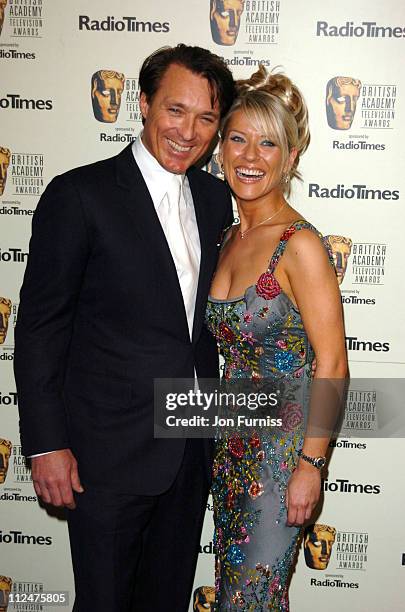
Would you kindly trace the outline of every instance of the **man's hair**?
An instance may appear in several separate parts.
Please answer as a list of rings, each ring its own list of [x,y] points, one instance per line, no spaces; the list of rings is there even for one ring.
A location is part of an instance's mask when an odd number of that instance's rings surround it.
[[[231,72],[222,58],[206,49],[196,46],[189,46],[182,43],[174,47],[162,47],[146,58],[140,70],[139,79],[140,92],[145,94],[148,102],[150,103],[158,89],[162,78],[170,65],[176,64],[182,66],[190,71],[207,79],[210,87],[212,105],[218,99],[221,119],[228,111],[236,95],[234,80]]]

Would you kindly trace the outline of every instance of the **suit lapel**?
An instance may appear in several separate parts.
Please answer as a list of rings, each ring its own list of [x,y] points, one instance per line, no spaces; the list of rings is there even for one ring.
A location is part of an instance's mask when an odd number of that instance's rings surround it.
[[[168,312],[168,316],[172,315],[173,321],[183,336],[189,337],[188,325],[180,286],[175,265],[164,233],[146,184],[133,156],[130,144],[116,158],[117,184],[127,192],[121,201],[134,223],[134,229],[139,238],[145,243],[145,256],[151,258],[155,267],[155,277],[160,289],[164,295],[164,307]]]

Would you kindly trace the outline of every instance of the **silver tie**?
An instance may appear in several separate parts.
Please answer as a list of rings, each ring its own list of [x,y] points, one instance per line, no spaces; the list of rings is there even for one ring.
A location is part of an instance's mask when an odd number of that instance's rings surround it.
[[[195,247],[191,242],[186,227],[186,204],[183,191],[183,183],[184,177],[181,175],[173,175],[173,179],[170,182],[167,191],[167,201],[166,236],[175,265],[182,293],[186,313],[190,336],[191,338],[193,324],[199,268],[198,258]]]

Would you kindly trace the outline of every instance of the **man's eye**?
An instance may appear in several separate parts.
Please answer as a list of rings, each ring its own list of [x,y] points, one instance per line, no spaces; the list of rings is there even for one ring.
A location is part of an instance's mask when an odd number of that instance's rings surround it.
[[[180,113],[180,109],[175,107],[171,107],[170,106],[169,111],[174,114],[178,114]]]
[[[212,124],[213,122],[214,124],[214,120],[213,117],[209,116],[203,116],[202,119],[204,122]]]

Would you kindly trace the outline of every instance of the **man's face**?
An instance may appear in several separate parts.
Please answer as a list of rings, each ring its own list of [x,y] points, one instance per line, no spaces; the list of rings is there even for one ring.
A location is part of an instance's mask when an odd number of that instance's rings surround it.
[[[182,174],[204,155],[217,132],[220,114],[219,104],[217,98],[212,106],[210,86],[206,78],[193,73],[185,67],[173,63],[168,67],[152,100],[148,102],[145,94],[142,92],[140,98],[140,109],[145,120],[142,142],[163,168],[173,173]]]
[[[333,533],[328,531],[313,531],[308,533],[305,540],[305,558],[307,566],[313,569],[320,570],[324,570],[327,568],[330,558],[335,537]]]
[[[0,576],[0,612],[6,612],[8,607],[9,598],[12,582],[11,578],[4,576]]]
[[[8,0],[0,0],[0,35],[1,33],[4,21],[5,11],[5,10],[7,3]]]
[[[0,152],[0,195],[3,195],[6,183],[7,177],[7,170],[9,165],[10,159],[10,155],[2,152]]]
[[[229,46],[235,44],[239,30],[241,17],[244,7],[244,0],[211,0],[210,20],[212,37],[216,44]]]
[[[11,313],[11,307],[7,304],[0,302],[0,344],[3,344],[5,341],[8,329],[9,318]]]
[[[194,593],[193,602],[193,612],[205,612],[209,611],[213,612],[216,608],[215,603],[215,588],[207,586],[202,586],[197,589]]]
[[[94,79],[92,91],[93,107],[95,118],[99,121],[107,123],[113,123],[117,120],[121,102],[121,98],[124,88],[124,84],[122,80],[116,77],[103,78]]]
[[[347,267],[348,259],[350,255],[351,251],[351,243],[339,241],[335,241],[332,236],[328,236],[328,242],[331,248],[335,266],[339,286],[343,281]]]
[[[11,452],[11,444],[8,440],[0,439],[0,484],[4,483],[6,478],[9,464],[9,460]]]
[[[330,127],[340,130],[346,130],[351,127],[356,109],[357,100],[358,100],[360,92],[360,87],[353,83],[348,83],[346,84],[337,84],[331,87],[326,99],[328,120]]]

